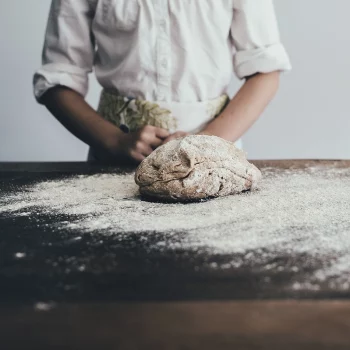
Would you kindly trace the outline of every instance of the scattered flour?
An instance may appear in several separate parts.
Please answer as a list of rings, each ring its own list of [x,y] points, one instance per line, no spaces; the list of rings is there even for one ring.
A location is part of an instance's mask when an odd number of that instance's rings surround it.
[[[34,309],[39,312],[46,312],[50,311],[56,307],[55,303],[51,302],[49,303],[43,302],[39,302],[34,305]]]
[[[296,273],[316,261],[322,261],[321,266],[306,279],[292,282],[291,287],[295,290],[318,290],[321,283],[327,282],[332,289],[348,289],[350,285],[350,169],[339,169],[327,167],[316,167],[303,170],[277,170],[264,168],[262,187],[259,191],[205,202],[188,204],[164,204],[141,201],[132,175],[121,175],[107,174],[88,176],[75,176],[64,180],[43,182],[30,187],[19,189],[16,194],[0,199],[0,215],[21,216],[32,217],[39,214],[57,215],[55,229],[77,232],[95,232],[124,237],[132,232],[158,232],[169,238],[155,244],[154,250],[182,249],[194,252],[202,251],[232,257],[231,262],[223,264],[213,263],[209,266],[214,269],[225,269],[258,264],[268,270],[282,271],[288,268],[277,261],[279,257],[305,256],[306,258],[289,267],[289,271]],[[62,221],[58,215],[63,215],[69,216],[69,221]]]
[[[17,252],[19,253],[15,253],[15,258],[20,259],[27,257],[26,256],[26,254],[25,253]]]

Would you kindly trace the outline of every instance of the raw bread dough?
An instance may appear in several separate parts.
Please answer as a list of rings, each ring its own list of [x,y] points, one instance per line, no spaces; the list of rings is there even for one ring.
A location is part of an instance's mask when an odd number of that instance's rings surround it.
[[[193,135],[174,140],[158,148],[140,164],[135,175],[135,181],[139,185],[141,195],[166,201],[177,202],[192,201],[235,194],[256,188],[262,173],[253,165],[248,162],[244,153],[236,147],[233,143],[214,136]]]

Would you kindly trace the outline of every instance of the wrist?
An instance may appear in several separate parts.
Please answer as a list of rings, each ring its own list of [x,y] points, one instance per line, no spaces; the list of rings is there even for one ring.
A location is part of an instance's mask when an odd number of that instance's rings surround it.
[[[223,113],[218,116],[203,129],[199,134],[219,137],[223,139],[231,141],[230,132],[231,127],[232,123],[228,124],[227,121],[229,119],[229,115],[226,114],[228,113]]]
[[[115,156],[120,154],[123,153],[123,146],[125,143],[124,139],[127,135],[118,128],[114,127],[107,131],[108,132],[106,136],[103,141],[103,148],[110,154]]]

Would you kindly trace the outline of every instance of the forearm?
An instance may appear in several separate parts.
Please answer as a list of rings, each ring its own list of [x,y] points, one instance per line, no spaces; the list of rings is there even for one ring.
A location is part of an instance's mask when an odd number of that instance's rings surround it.
[[[90,107],[83,97],[74,91],[64,87],[56,87],[49,90],[43,97],[43,102],[48,109],[57,119],[65,127],[78,138],[90,146],[99,149],[105,149],[110,147],[110,143],[117,142],[118,137],[122,132],[116,127],[102,118],[94,109]]]
[[[257,120],[276,93],[279,85],[279,71],[267,74],[258,74],[248,79],[222,113],[204,129],[202,133],[206,134],[215,135],[234,142],[238,140],[254,123]]]

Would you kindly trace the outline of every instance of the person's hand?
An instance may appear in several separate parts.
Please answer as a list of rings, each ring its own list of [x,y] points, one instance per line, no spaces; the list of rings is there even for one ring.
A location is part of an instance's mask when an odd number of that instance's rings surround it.
[[[139,163],[152,153],[156,148],[160,146],[169,135],[169,133],[167,130],[152,126],[148,125],[137,131],[126,134],[122,134],[118,137],[118,141],[114,150],[116,154],[136,162]]]
[[[186,132],[180,131],[178,131],[168,136],[163,142],[163,144],[165,144],[169,142],[178,138],[183,138],[181,137],[189,136],[190,134]]]
[[[213,134],[208,131],[204,130],[201,131],[196,134],[198,135],[213,136],[215,136]]]

